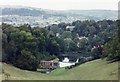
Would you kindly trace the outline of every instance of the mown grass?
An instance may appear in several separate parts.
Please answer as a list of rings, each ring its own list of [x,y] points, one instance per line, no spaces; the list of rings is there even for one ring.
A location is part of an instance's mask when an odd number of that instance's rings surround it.
[[[9,74],[10,74],[10,75],[9,79],[16,80],[118,80],[118,62],[109,63],[108,65],[108,62],[104,60],[99,59],[97,60],[96,60],[89,62],[83,64],[72,69],[68,70],[67,70],[64,68],[59,68],[55,70],[48,74],[43,74],[39,72],[33,72],[25,70],[22,70],[12,66],[4,63],[3,66],[4,71]],[[3,74],[3,78],[4,80],[4,76]]]
[[[54,70],[50,73],[47,75],[56,76],[62,75],[68,71],[67,69],[63,68],[58,68]]]

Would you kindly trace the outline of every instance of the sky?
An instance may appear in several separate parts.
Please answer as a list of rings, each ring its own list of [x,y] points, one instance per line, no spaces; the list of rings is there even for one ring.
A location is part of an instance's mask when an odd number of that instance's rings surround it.
[[[46,9],[59,10],[71,10],[69,9],[76,10],[82,10],[97,9],[112,10],[117,10],[118,8],[118,4],[119,0],[0,0],[0,5],[7,5],[11,6],[9,5],[16,6],[24,6],[33,7]]]

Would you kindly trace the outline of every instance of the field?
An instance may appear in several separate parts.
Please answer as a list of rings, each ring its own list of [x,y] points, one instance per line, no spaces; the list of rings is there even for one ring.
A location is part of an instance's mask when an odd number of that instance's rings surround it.
[[[88,62],[76,67],[69,70],[67,68],[67,70],[64,68],[59,68],[55,70],[48,74],[42,74],[39,72],[33,72],[25,70],[22,70],[12,66],[4,63],[3,66],[3,68],[5,72],[6,73],[11,75],[7,78],[9,79],[16,80],[117,80],[118,78],[118,62],[110,63],[108,65],[108,62],[104,60],[99,59],[97,60],[93,60],[95,61]],[[3,73],[3,79],[5,79],[5,75]]]

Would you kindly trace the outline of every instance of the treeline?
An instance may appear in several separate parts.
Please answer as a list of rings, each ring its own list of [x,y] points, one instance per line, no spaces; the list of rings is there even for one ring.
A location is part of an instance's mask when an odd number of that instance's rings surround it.
[[[4,24],[2,24],[2,28],[3,32],[2,37],[3,55],[2,54],[3,58],[3,62],[4,61],[8,63],[10,63],[20,68],[30,70],[36,70],[36,69],[38,65],[40,60],[50,60],[55,58],[55,54],[56,55],[58,54],[60,50],[59,45],[57,39],[58,41],[58,38],[48,32],[46,29],[42,28],[31,28],[30,25],[26,25],[28,24],[19,27],[15,27],[10,25]]]
[[[3,23],[2,26],[3,33],[2,36],[3,57],[3,61],[11,64],[22,69],[31,70],[36,70],[38,66],[40,60],[51,60],[58,57],[62,54],[65,53],[70,53],[75,52],[79,55],[79,59],[82,55],[82,57],[91,57],[94,59],[107,57],[109,61],[110,60],[118,60],[120,46],[118,46],[119,42],[118,41],[117,33],[118,29],[117,30],[117,25],[118,21],[104,20],[96,22],[97,21],[92,20],[86,21],[76,21],[72,23],[65,23],[55,24],[48,26],[44,28],[37,27],[33,28],[31,28],[31,26],[27,24],[17,27]],[[116,41],[115,43],[113,42]]]
[[[103,48],[104,48],[103,51],[102,59],[103,58],[107,58],[107,60],[112,62],[117,61],[119,61],[120,59],[120,19],[118,22],[117,20],[117,25],[118,31],[113,35],[112,39],[105,44]]]
[[[59,35],[58,37],[63,39],[66,43],[66,48],[65,52],[78,52],[78,53],[80,57],[83,56],[88,56],[86,57],[90,56],[94,59],[100,58],[104,56],[101,55],[105,54],[102,52],[107,50],[102,50],[105,48],[103,48],[106,43],[107,45],[107,42],[111,41],[114,36],[118,36],[114,34],[117,34],[118,28],[118,21],[107,20],[97,21],[97,22],[93,20],[87,20],[85,21],[75,21],[72,23],[61,23],[57,25],[58,24],[49,25],[51,26],[46,27],[49,31],[55,33],[53,34]]]

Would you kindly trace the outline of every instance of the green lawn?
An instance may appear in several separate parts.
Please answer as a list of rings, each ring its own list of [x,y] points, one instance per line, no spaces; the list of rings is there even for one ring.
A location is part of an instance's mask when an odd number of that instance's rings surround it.
[[[118,62],[116,62],[108,64],[107,61],[98,59],[99,60],[93,60],[95,61],[88,62],[79,66],[69,70],[67,70],[64,68],[59,68],[55,70],[48,74],[42,74],[38,72],[33,72],[25,70],[22,70],[7,64],[3,64],[3,67],[6,73],[10,74],[10,75],[9,79],[22,80],[117,80],[118,78]],[[3,78],[4,80],[4,76],[3,74]]]
[[[67,70],[64,68],[58,68],[54,70],[50,73],[47,75],[54,76],[59,76],[64,74],[69,70]]]

